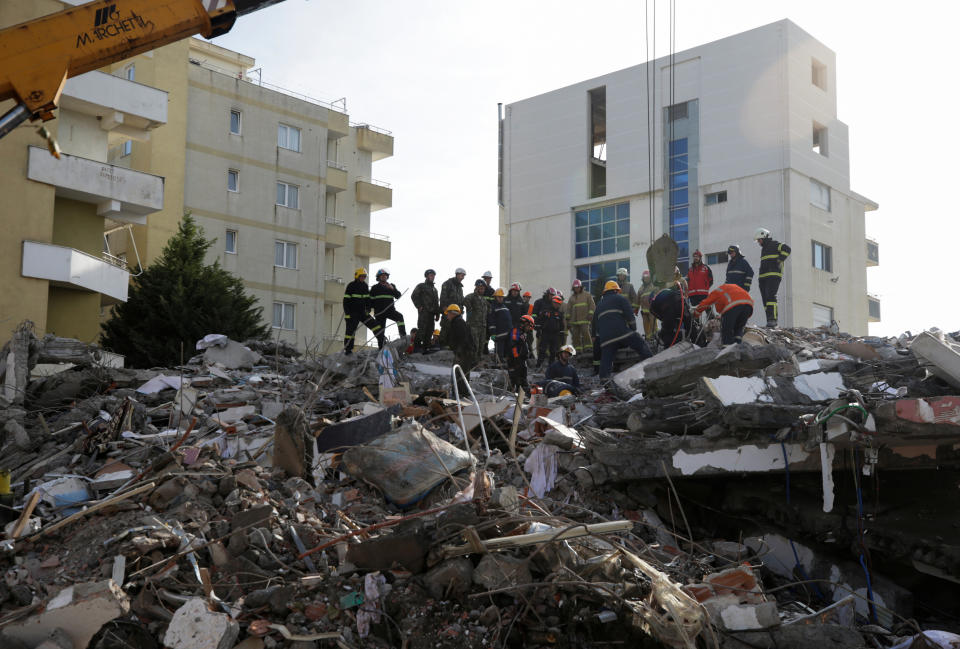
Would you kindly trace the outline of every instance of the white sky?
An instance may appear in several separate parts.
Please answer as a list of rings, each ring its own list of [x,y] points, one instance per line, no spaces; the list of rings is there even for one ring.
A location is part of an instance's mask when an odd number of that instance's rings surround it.
[[[494,0],[465,2],[422,0],[417,2],[290,0],[243,18],[218,44],[255,57],[265,81],[327,101],[346,96],[350,119],[391,130],[395,137],[394,157],[374,163],[373,177],[394,185],[393,208],[373,213],[371,230],[391,237],[393,259],[371,267],[388,266],[399,289],[409,289],[399,306],[410,328],[417,318],[408,297],[427,266],[436,267],[438,287],[460,265],[468,271],[465,289],[485,270],[493,270],[495,285],[507,285],[511,279],[498,277],[497,142],[497,102],[505,104],[646,61],[644,2]],[[788,17],[837,53],[838,118],[850,126],[851,189],[880,203],[880,210],[866,214],[866,233],[880,241],[880,266],[868,269],[868,290],[881,297],[883,322],[870,325],[871,335],[892,335],[936,326],[951,332],[960,328],[958,247],[960,223],[954,214],[951,172],[960,143],[956,122],[956,34],[960,5],[950,2],[922,2],[908,7],[891,1],[825,0],[677,0],[676,47],[679,51]],[[668,1],[657,1],[657,56],[668,54]]]

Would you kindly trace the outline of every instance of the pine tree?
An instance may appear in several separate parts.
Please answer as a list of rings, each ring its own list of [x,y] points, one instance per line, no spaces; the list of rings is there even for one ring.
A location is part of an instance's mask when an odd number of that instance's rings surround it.
[[[239,341],[267,336],[268,326],[261,320],[262,308],[256,305],[256,299],[246,294],[242,281],[221,267],[218,260],[211,265],[204,264],[204,255],[216,239],[205,239],[202,230],[187,212],[175,234],[167,243],[160,257],[132,281],[127,301],[113,306],[109,320],[102,325],[101,343],[107,349],[126,356],[128,365],[135,367],[172,366],[180,363],[182,342],[184,359],[193,355],[195,342],[210,333],[220,333]]]

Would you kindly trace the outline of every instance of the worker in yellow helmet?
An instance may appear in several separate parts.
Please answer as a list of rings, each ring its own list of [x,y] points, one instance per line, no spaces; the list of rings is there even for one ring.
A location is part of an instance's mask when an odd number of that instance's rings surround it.
[[[636,330],[636,318],[630,301],[620,293],[620,285],[614,281],[607,281],[604,287],[604,292],[596,309],[592,324],[592,328],[595,339],[595,349],[600,348],[599,377],[604,378],[609,377],[612,371],[614,357],[619,347],[628,346],[639,354],[641,360],[649,358],[652,354],[643,338]]]
[[[461,368],[465,376],[469,376],[470,371],[477,362],[477,345],[470,328],[462,316],[462,310],[460,306],[452,303],[445,308],[444,313],[447,326],[442,328],[440,343],[453,351],[455,356],[455,361]],[[459,393],[462,399],[467,393],[462,379],[458,374],[457,379]]]
[[[367,284],[367,271],[363,267],[355,269],[354,280],[346,286],[343,299],[343,305],[345,324],[344,353],[348,355],[353,352],[356,332],[360,324],[364,325],[377,337],[378,347],[382,348],[384,343],[383,328],[370,314],[373,305],[369,293],[369,288]]]

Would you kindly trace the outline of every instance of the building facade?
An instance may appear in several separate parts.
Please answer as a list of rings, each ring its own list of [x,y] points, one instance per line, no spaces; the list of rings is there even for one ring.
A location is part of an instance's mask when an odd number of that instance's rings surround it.
[[[680,268],[685,270],[695,249],[701,250],[718,283],[724,280],[728,245],[737,243],[757,272],[761,255],[752,234],[761,226],[792,247],[779,294],[781,326],[816,326],[836,320],[844,331],[865,335],[868,321],[879,320],[879,301],[867,294],[866,267],[879,263],[878,244],[865,236],[865,212],[877,209],[877,204],[849,189],[848,127],[837,119],[836,55],[789,20],[784,20],[673,55],[642,64],[504,106],[500,124],[500,190],[501,276],[538,288],[582,279],[589,287],[626,266],[635,284],[646,267],[646,248],[664,233],[678,242]],[[755,324],[765,322],[759,291],[754,280]]]

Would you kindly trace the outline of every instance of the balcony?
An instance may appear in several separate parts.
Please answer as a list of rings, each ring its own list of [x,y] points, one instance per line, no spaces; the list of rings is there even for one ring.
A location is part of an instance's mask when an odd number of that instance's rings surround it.
[[[393,155],[394,143],[394,139],[390,131],[382,129],[366,124],[355,124],[357,139],[357,145],[358,149],[371,152],[373,162]]]
[[[383,182],[370,179],[360,179],[355,182],[356,201],[363,203],[368,203],[371,207],[371,211],[375,211],[392,207],[392,190],[389,184]]]
[[[324,285],[324,302],[340,303],[344,295],[345,287],[345,280],[339,276],[329,275],[323,275]]]
[[[345,222],[333,219],[327,219],[325,233],[325,249],[332,249],[342,247],[346,244],[346,231]]]
[[[21,274],[25,277],[47,280],[56,286],[98,293],[116,301],[126,301],[130,273],[125,269],[108,261],[69,247],[31,241],[23,241]]]
[[[168,114],[168,92],[98,71],[94,71],[69,79],[65,84],[60,104],[62,109],[97,117],[100,121],[100,127],[121,139],[149,140],[149,131],[167,122]]]
[[[336,110],[328,109],[327,122],[327,126],[329,135],[337,139],[344,137],[349,134],[349,116],[344,112],[339,112]],[[346,100],[344,99],[344,107]]]
[[[868,293],[867,297],[868,303],[868,322],[881,322],[881,306],[879,297]]]
[[[336,193],[347,189],[348,183],[346,165],[332,161],[327,161],[327,166],[325,182],[327,193]]]
[[[879,245],[877,241],[868,237],[866,240],[866,263],[867,267],[879,266]]]
[[[354,238],[354,252],[355,256],[368,258],[370,263],[386,260],[391,258],[391,244],[387,236],[369,232],[357,232]]]
[[[31,180],[55,186],[57,196],[97,205],[97,214],[113,220],[142,225],[146,223],[147,215],[162,209],[164,197],[164,178],[80,157],[63,154],[59,160],[50,155],[45,148],[29,146],[27,177]]]

